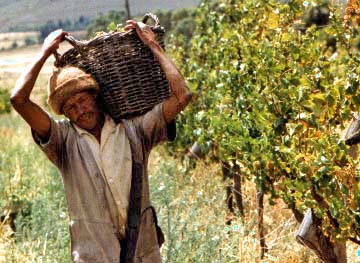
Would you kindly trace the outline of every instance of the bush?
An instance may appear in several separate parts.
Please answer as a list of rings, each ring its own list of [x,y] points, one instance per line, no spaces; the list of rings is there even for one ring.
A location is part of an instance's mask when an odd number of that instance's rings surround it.
[[[11,211],[15,216],[15,225],[14,242],[8,241],[9,248],[0,258],[7,262],[16,262],[20,263],[31,262],[48,262],[59,263],[70,262],[70,240],[67,224],[68,220],[65,197],[61,177],[55,167],[50,164],[44,155],[31,140],[29,133],[29,128],[19,116],[16,117],[9,115],[0,115],[0,211]]]
[[[328,7],[332,15],[326,26],[324,20],[302,31],[297,30],[295,25],[304,15],[303,1],[290,1],[286,4],[262,0],[240,1],[221,0],[214,4],[210,1],[204,1],[197,12],[196,29],[187,55],[178,45],[173,45],[173,53],[197,99],[178,119],[179,138],[175,145],[176,152],[187,149],[195,142],[212,147],[208,157],[212,161],[235,162],[244,167],[243,176],[256,182],[259,191],[270,194],[274,198],[281,197],[294,214],[302,213],[311,207],[322,224],[323,231],[334,239],[360,239],[360,178],[356,173],[357,161],[347,155],[348,148],[341,139],[339,133],[352,118],[352,111],[357,111],[360,104],[359,86],[360,80],[359,51],[354,47],[359,33],[359,28],[346,28],[342,26],[341,12],[333,6]]]
[[[14,49],[18,48],[18,44],[16,40],[15,39],[11,45],[10,49]]]
[[[26,37],[24,41],[26,46],[36,45],[35,44],[37,43],[34,39],[30,37]]]
[[[118,24],[124,24],[126,20],[126,15],[124,11],[117,11],[113,10],[111,11],[110,11],[105,15],[101,13],[98,17],[91,21],[88,27],[87,28],[87,35],[89,38],[94,36],[97,32],[106,32],[110,30],[114,30]]]
[[[10,94],[8,90],[4,89],[0,89],[0,114],[9,113],[11,110],[10,98]]]
[[[177,36],[181,35],[184,36],[184,40],[187,44],[189,42],[195,30],[195,16],[196,14],[195,9],[187,9],[183,8],[185,9],[180,9],[172,11],[166,11],[160,10],[156,11],[156,15],[159,17],[160,23],[166,30],[167,35],[173,34]]]
[[[40,33],[39,38],[39,43],[42,43],[45,38],[52,32],[58,29],[62,29],[66,31],[70,31],[83,30],[88,26],[90,22],[88,18],[82,15],[77,19],[72,22],[68,19],[64,20],[66,21],[61,20],[61,19],[56,22],[52,20],[50,20],[45,24],[39,27],[39,29],[38,29]]]

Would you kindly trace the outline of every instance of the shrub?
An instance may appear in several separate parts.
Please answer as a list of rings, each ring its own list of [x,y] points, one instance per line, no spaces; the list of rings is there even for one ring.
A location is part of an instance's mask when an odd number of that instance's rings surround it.
[[[7,113],[9,113],[11,109],[10,98],[10,94],[8,90],[6,89],[0,89],[0,114]]]
[[[18,44],[16,40],[14,40],[13,43],[12,43],[10,48],[13,49],[14,49],[18,48]]]
[[[281,197],[296,214],[302,213],[311,207],[322,223],[323,230],[332,238],[360,240],[360,198],[359,177],[356,172],[357,161],[347,156],[348,149],[342,140],[339,133],[352,118],[352,111],[357,111],[360,104],[359,85],[360,80],[359,53],[354,47],[359,31],[358,27],[346,28],[342,26],[341,9],[334,6],[329,6],[330,14],[328,24],[321,22],[321,27],[314,25],[302,31],[297,30],[296,21],[301,21],[305,9],[303,1],[290,1],[286,4],[262,0],[240,1],[221,0],[217,2],[204,1],[197,12],[196,29],[187,55],[175,44],[173,53],[195,94],[196,101],[177,119],[180,138],[175,145],[176,151],[188,149],[195,141],[212,148],[207,157],[212,161],[235,162],[243,168],[243,177],[256,182],[259,191],[268,193],[274,198]]]
[[[36,45],[35,44],[37,43],[34,39],[30,37],[26,37],[24,41],[26,46]]]

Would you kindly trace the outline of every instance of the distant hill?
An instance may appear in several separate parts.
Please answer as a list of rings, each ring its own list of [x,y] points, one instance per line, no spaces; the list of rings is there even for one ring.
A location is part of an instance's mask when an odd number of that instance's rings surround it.
[[[104,14],[111,10],[125,10],[124,5],[124,0],[44,0],[0,0],[0,32],[8,32],[15,28],[19,30],[32,30],[44,24],[49,20],[57,21],[61,19],[64,21],[67,19],[73,21],[77,19],[82,15],[86,17],[93,18],[97,16],[101,12]],[[160,9],[168,10],[185,7],[195,7],[201,0],[129,0],[131,12],[132,15],[136,15]]]

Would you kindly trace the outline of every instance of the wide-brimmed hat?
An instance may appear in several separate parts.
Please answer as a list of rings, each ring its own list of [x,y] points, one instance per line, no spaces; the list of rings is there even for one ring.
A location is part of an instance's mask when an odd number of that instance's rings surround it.
[[[55,70],[49,80],[48,91],[48,104],[56,114],[63,114],[63,106],[65,101],[69,98],[76,93],[89,90],[98,93],[100,89],[97,83],[93,77],[82,70],[76,67],[71,66],[67,66]]]

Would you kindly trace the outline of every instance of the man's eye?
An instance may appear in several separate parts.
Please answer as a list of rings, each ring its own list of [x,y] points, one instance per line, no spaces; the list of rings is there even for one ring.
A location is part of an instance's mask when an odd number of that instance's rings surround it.
[[[89,101],[90,97],[87,97],[79,99],[79,101],[77,102],[82,103]]]
[[[91,96],[87,97],[83,100],[87,102],[90,101],[91,97],[89,97]]]
[[[74,108],[74,106],[68,106],[70,107],[66,107],[65,110],[65,111],[69,112],[73,110]]]

